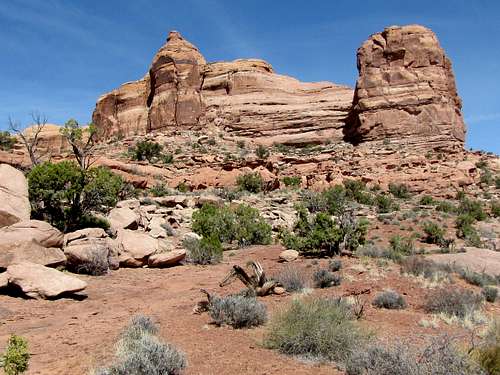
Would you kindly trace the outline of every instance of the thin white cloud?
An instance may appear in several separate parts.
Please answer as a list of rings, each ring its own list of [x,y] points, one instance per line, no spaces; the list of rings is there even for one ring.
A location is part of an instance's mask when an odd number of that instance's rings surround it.
[[[468,116],[465,118],[465,122],[468,123],[479,123],[489,121],[500,120],[500,113],[498,112],[496,113],[480,114],[476,115]]]

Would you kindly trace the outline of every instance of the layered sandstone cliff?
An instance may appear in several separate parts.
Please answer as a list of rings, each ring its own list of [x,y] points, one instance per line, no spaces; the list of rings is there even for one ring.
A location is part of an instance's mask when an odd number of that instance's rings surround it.
[[[447,147],[454,145],[463,146],[465,135],[465,126],[461,112],[461,101],[458,96],[450,61],[432,31],[419,25],[410,25],[402,27],[397,26],[386,28],[383,32],[372,35],[358,50],[357,57],[359,76],[356,86],[353,104],[353,120],[346,128],[347,137],[356,142],[385,139],[392,139],[412,145],[428,148]]]
[[[275,73],[271,65],[261,60],[251,59],[226,62],[207,63],[197,48],[187,41],[177,32],[171,32],[166,43],[155,56],[148,73],[141,80],[130,82],[99,98],[93,116],[93,121],[101,131],[101,137],[140,135],[168,129],[184,130],[191,129],[203,130],[206,126],[214,125],[237,137],[249,137],[261,143],[305,144],[349,141],[354,143],[389,139],[420,148],[463,147],[465,129],[451,65],[433,32],[423,26],[411,25],[400,27],[394,26],[370,37],[359,49],[357,54],[359,75],[355,90],[328,82],[306,83]]]

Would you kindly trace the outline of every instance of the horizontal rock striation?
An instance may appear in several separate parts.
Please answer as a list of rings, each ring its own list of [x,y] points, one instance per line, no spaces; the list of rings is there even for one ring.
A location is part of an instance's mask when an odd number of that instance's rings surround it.
[[[396,26],[386,28],[383,32],[372,35],[357,51],[357,61],[359,73],[354,96],[352,118],[345,130],[347,138],[356,142],[386,139],[391,139],[421,148],[436,148],[456,145],[463,147],[465,135],[465,126],[461,112],[461,101],[458,96],[450,61],[445,54],[433,32],[425,27],[414,25],[400,27]]]

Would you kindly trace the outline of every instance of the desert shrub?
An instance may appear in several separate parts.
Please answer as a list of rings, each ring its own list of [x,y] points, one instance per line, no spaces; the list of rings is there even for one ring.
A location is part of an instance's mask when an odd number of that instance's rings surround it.
[[[16,143],[16,138],[12,136],[11,135],[8,131],[0,131],[0,150],[6,151],[10,151],[14,146]]]
[[[389,242],[392,252],[403,255],[410,255],[414,253],[414,242],[412,237],[403,237],[399,235],[396,235],[391,237]]]
[[[430,293],[426,297],[424,305],[426,312],[431,313],[442,313],[448,316],[460,318],[464,318],[467,316],[471,315],[480,308],[483,300],[482,296],[475,293],[469,290],[455,288],[451,289],[438,289]]]
[[[481,370],[469,357],[458,350],[450,338],[446,336],[433,338],[432,342],[421,350],[416,350],[413,348],[408,348],[408,345],[398,344],[390,346],[386,346],[379,344],[370,345],[366,349],[362,348],[359,351],[355,352],[348,362],[346,368],[347,375],[480,375],[484,373]]]
[[[165,153],[167,154],[162,154],[160,157],[163,164],[169,164],[173,163],[174,159],[174,155],[171,153]]]
[[[333,260],[330,260],[328,266],[328,270],[332,272],[336,272],[340,270],[342,268],[342,264],[341,260],[337,259]]]
[[[315,288],[328,288],[332,286],[336,286],[340,285],[341,279],[340,275],[333,273],[326,269],[321,269],[314,272],[313,277],[313,283]]]
[[[106,231],[108,231],[110,227],[110,223],[107,219],[103,217],[90,214],[85,214],[80,217],[80,218],[76,227],[76,228],[80,229],[87,228],[100,228]]]
[[[162,342],[159,337],[156,336],[158,329],[154,323],[148,318],[144,317],[136,317],[123,332],[118,342],[115,363],[105,368],[98,369],[94,374],[105,375],[179,375],[186,366],[186,362],[185,355],[170,344]]]
[[[442,265],[437,263],[433,261],[420,256],[410,256],[401,260],[401,273],[416,276],[421,276],[426,279],[435,280],[450,280],[451,278],[450,273],[452,270],[450,266],[446,265]]]
[[[300,186],[301,182],[301,177],[299,176],[285,176],[282,180],[286,187],[296,187]]]
[[[407,185],[403,184],[400,184],[390,183],[388,189],[391,194],[395,197],[397,198],[406,199],[411,197],[411,194],[409,190]]]
[[[182,181],[176,186],[176,190],[181,193],[186,193],[190,191],[190,187],[189,186],[186,182]]]
[[[258,158],[261,159],[265,159],[269,157],[270,155],[270,151],[263,145],[258,145],[255,152]]]
[[[263,190],[264,181],[261,176],[257,171],[253,173],[248,173],[238,176],[236,183],[240,190],[249,192],[253,193],[257,193]]]
[[[215,189],[214,191],[215,195],[223,199],[224,200],[231,202],[231,201],[239,199],[241,196],[241,192],[239,191],[227,188],[221,188],[219,189]]]
[[[383,249],[372,244],[367,244],[357,249],[356,254],[360,256],[364,256],[372,258],[382,258],[389,259],[393,261],[399,261],[403,258],[402,254],[396,252],[391,249]]]
[[[468,214],[460,214],[456,219],[455,223],[456,229],[456,233],[457,237],[465,240],[467,244],[478,247],[481,247],[481,241],[479,235],[473,225],[476,221],[472,215]]]
[[[423,240],[427,243],[441,245],[445,244],[445,240],[444,236],[445,232],[438,224],[434,222],[428,221],[429,222],[424,222],[423,226],[424,236]]]
[[[132,156],[134,160],[151,162],[154,157],[158,158],[163,150],[163,146],[155,142],[144,140],[146,141],[140,141],[136,143],[135,147],[131,150]]]
[[[339,215],[344,212],[347,202],[346,190],[340,185],[336,185],[320,193],[313,192],[308,190],[303,191],[301,195],[302,197],[302,205],[307,208],[308,211],[312,213],[321,212],[327,212],[333,215]]]
[[[469,284],[482,287],[488,285],[495,285],[497,282],[496,278],[484,272],[478,272],[471,270],[468,268],[458,267],[454,267],[454,271],[464,280]]]
[[[15,375],[23,373],[28,369],[29,364],[30,354],[28,348],[28,343],[26,339],[22,337],[14,335],[10,335],[7,346],[5,352],[0,357],[0,363],[2,366],[6,375]]]
[[[440,212],[451,213],[457,212],[456,211],[457,209],[454,204],[448,201],[437,201],[435,205],[435,209]]]
[[[491,205],[491,216],[495,217],[496,218],[500,218],[500,201],[492,201],[490,205]]]
[[[496,189],[500,189],[500,176],[496,176],[498,177],[495,177],[495,185]]]
[[[193,231],[205,238],[216,238],[222,243],[230,243],[236,240],[240,246],[255,244],[270,244],[271,238],[272,228],[261,216],[258,210],[247,205],[243,204],[233,207],[227,205],[220,207],[210,204],[204,204],[201,209],[194,212],[192,216],[192,227]]]
[[[68,267],[73,270],[77,273],[87,274],[94,276],[101,276],[107,274],[109,270],[109,263],[108,258],[105,253],[96,249],[98,251],[92,251],[85,262],[80,263],[73,267]]]
[[[187,256],[189,261],[193,263],[203,265],[214,264],[218,263],[222,260],[223,256],[223,248],[221,243],[219,239],[214,236],[209,237],[202,237],[201,239],[193,238],[186,238],[183,242],[183,246],[187,251]]]
[[[265,340],[265,344],[268,348],[276,349],[285,354],[304,357],[311,359],[344,362],[367,341],[368,337],[353,320],[354,317],[350,308],[340,300],[320,298],[293,300],[288,307],[276,313],[272,319]]]
[[[388,213],[394,211],[398,211],[399,207],[388,195],[378,194],[375,198],[375,204],[379,213]]]
[[[116,205],[123,183],[122,179],[104,167],[91,168],[85,171],[79,168],[75,163],[68,161],[57,163],[46,162],[35,166],[28,175],[29,195],[32,208],[32,214],[34,218],[45,220],[65,232],[81,228],[82,218],[94,211],[104,211]]]
[[[486,301],[493,303],[496,301],[498,294],[498,290],[496,287],[490,286],[484,286],[482,290],[482,293]]]
[[[498,317],[492,320],[491,320],[485,333],[483,341],[479,346],[472,351],[472,357],[481,367],[487,375],[496,375],[500,374],[500,320]]]
[[[278,273],[273,276],[273,279],[277,281],[284,287],[286,291],[291,292],[299,292],[303,290],[306,286],[306,277],[303,271],[297,267],[290,265],[285,265]]]
[[[161,197],[171,195],[174,193],[172,191],[166,184],[162,183],[158,183],[149,188],[148,192],[154,197]]]
[[[267,320],[267,309],[265,305],[254,298],[251,298],[239,295],[231,295],[223,297],[212,296],[209,306],[209,315],[214,321],[214,323],[220,326],[224,324],[228,325],[234,328],[249,328],[265,324]]]
[[[470,216],[474,219],[478,221],[486,220],[487,216],[483,209],[482,204],[478,201],[463,197],[460,201],[457,211],[460,216],[465,214]]]
[[[373,202],[372,196],[366,192],[366,184],[359,180],[347,179],[343,181],[346,197],[357,202],[361,204],[371,205]]]
[[[432,205],[436,203],[433,197],[428,195],[425,195],[421,197],[419,203],[421,205]]]
[[[372,303],[375,307],[389,309],[404,309],[406,306],[406,302],[403,296],[397,292],[393,290],[386,290],[378,294],[377,294]]]
[[[361,245],[364,244],[367,230],[367,222],[356,219],[353,214],[347,212],[339,218],[337,224],[328,213],[320,212],[310,217],[307,211],[303,206],[297,207],[298,219],[294,227],[293,232],[284,231],[281,235],[282,242],[286,248],[294,249],[302,253],[325,253],[330,256],[339,253],[342,245],[345,250],[354,250]]]

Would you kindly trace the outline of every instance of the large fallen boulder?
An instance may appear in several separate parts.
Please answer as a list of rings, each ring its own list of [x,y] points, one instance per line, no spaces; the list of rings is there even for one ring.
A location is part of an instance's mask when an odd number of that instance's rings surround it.
[[[0,227],[4,227],[18,222],[24,220],[29,220],[31,211],[28,193],[28,184],[26,179],[22,172],[6,164],[0,164]]]
[[[33,241],[44,247],[62,247],[63,243],[63,234],[57,229],[48,223],[43,221],[35,220],[25,220],[0,229],[0,244],[9,242],[20,241]]]
[[[21,262],[29,262],[51,267],[56,267],[65,264],[66,258],[62,250],[58,248],[47,248],[41,245],[37,242],[33,240],[18,240],[4,243],[0,242],[0,270],[7,269],[10,265]]]
[[[113,230],[126,229],[137,229],[139,220],[139,215],[131,209],[127,207],[121,207],[119,208],[113,208],[109,213],[107,219],[109,221],[110,225]]]
[[[33,298],[44,298],[49,299],[59,297],[63,295],[79,292],[85,289],[87,285],[85,282],[75,277],[51,268],[41,265],[28,262],[24,262],[9,266],[7,270],[7,275],[9,286],[12,285],[19,287],[26,296]]]
[[[119,251],[119,260],[120,266],[129,267],[140,267],[147,264],[148,257],[153,254],[158,250],[158,241],[147,234],[142,232],[123,229],[118,231],[116,242],[117,242]]]
[[[100,228],[89,228],[66,234],[64,238],[64,253],[67,258],[67,268],[80,273],[86,273],[94,275],[100,275],[104,274],[110,269],[117,269],[119,265],[117,257],[118,253],[116,246],[113,240],[109,238],[104,230]]]
[[[174,266],[180,264],[180,262],[184,260],[186,256],[186,251],[183,249],[179,249],[168,252],[156,254],[151,255],[148,260],[148,266],[152,268],[161,268]]]

